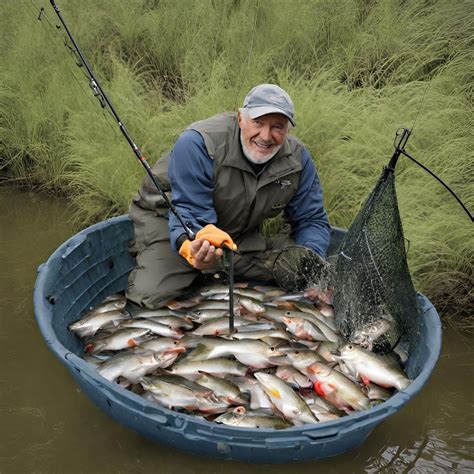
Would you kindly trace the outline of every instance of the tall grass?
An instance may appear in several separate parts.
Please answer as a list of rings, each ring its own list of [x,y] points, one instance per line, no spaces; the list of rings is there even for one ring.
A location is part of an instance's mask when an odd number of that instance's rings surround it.
[[[324,187],[325,205],[333,225],[348,227],[391,156],[395,129],[417,122],[408,145],[409,152],[443,178],[460,195],[469,209],[474,210],[472,105],[474,69],[473,53],[474,21],[471,1],[325,0],[195,0],[82,1],[57,0],[73,32],[132,136],[152,163],[170,148],[181,131],[191,122],[219,112],[238,108],[248,90],[259,82],[276,82],[289,91],[296,105],[298,126],[295,131],[312,153]],[[0,172],[4,182],[16,182],[69,196],[74,207],[74,217],[81,226],[108,216],[124,213],[144,174],[111,118],[99,107],[71,53],[62,44],[64,38],[48,2],[39,0],[5,1],[0,19],[0,56],[3,66],[0,72]],[[439,309],[473,317],[473,248],[472,224],[448,193],[435,181],[403,156],[397,167],[397,193],[406,237],[409,241],[409,264],[417,288],[427,294]],[[36,20],[41,5],[46,7],[42,22]]]

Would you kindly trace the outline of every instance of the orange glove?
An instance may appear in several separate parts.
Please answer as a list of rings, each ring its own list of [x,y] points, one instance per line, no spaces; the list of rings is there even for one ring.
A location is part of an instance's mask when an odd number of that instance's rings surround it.
[[[204,239],[217,248],[220,248],[224,244],[229,248],[235,251],[237,248],[229,234],[223,231],[212,224],[208,224],[203,228],[196,234],[196,239]]]
[[[179,250],[179,255],[186,259],[194,268],[195,262],[195,260],[192,254],[191,249],[191,241],[188,239],[184,241]]]
[[[237,248],[229,234],[221,230],[212,224],[208,224],[196,234],[196,240],[203,239],[208,241],[209,243],[217,248],[221,248],[223,244],[235,251]],[[195,266],[195,259],[191,251],[191,240],[185,240],[179,250],[179,255],[185,258],[191,265]]]

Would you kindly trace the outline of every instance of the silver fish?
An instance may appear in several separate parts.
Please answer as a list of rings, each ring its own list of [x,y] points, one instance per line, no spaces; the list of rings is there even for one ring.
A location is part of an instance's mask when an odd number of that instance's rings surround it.
[[[154,337],[142,342],[134,348],[134,353],[147,352],[174,352],[181,353],[186,352],[186,348],[181,345],[180,344],[179,340],[163,337]]]
[[[263,428],[284,429],[293,425],[288,421],[276,416],[252,415],[248,413],[238,413],[231,411],[221,415],[214,420],[216,423],[220,423],[228,425],[249,428]]]
[[[192,377],[196,378],[201,372],[209,373],[213,375],[223,377],[227,375],[233,375],[242,376],[246,374],[248,367],[239,362],[223,358],[217,358],[213,359],[197,361],[184,359],[178,362],[172,367],[168,371],[174,374]]]
[[[127,301],[126,299],[121,299],[117,300],[114,300],[103,303],[90,308],[88,312],[83,316],[86,317],[92,314],[105,313],[105,312],[121,310],[125,308]]]
[[[334,352],[338,349],[338,344],[333,342],[325,341],[327,342],[321,342],[315,350],[316,350],[316,352],[328,362],[336,362],[339,360],[335,357]]]
[[[203,373],[196,379],[196,383],[211,390],[217,397],[222,398],[226,401],[231,404],[245,404],[246,402],[242,395],[238,386],[231,382],[227,380],[220,378],[214,376],[210,374]]]
[[[354,344],[347,344],[339,349],[340,358],[345,362],[352,372],[360,376],[365,383],[373,382],[383,387],[393,387],[403,391],[411,382],[403,371],[385,358],[360,347]]]
[[[308,303],[303,301],[299,301],[294,303],[296,308],[300,311],[305,312],[310,314],[320,321],[326,325],[335,332],[338,332],[333,318],[325,316],[319,311],[313,303]]]
[[[219,318],[224,317],[229,315],[229,308],[225,309],[200,309],[188,314],[191,319],[196,322],[202,324],[210,320]],[[241,312],[239,310],[234,308],[234,316],[238,316]]]
[[[262,301],[265,299],[265,295],[262,293],[250,288],[241,289],[237,288],[234,288],[234,296],[241,298],[249,298],[256,301]],[[207,293],[211,299],[228,301],[229,297],[229,288],[227,287],[225,291],[217,292],[219,293]]]
[[[241,332],[237,332],[231,335],[235,339],[258,339],[273,338],[282,339],[287,341],[291,339],[288,333],[281,329],[260,329],[248,331],[248,326],[244,326]]]
[[[369,384],[362,387],[362,389],[367,395],[370,400],[384,400],[384,401],[391,397],[392,393],[390,391],[375,384],[369,383]]]
[[[381,336],[386,333],[391,329],[393,325],[393,321],[389,321],[389,319],[381,318],[365,325],[356,331],[350,338],[351,342],[355,343],[368,350],[372,352],[375,341]]]
[[[183,310],[172,310],[168,308],[164,308],[156,309],[152,310],[139,308],[138,310],[132,310],[133,318],[154,318],[172,316],[176,316],[185,317],[187,316],[187,312]]]
[[[334,318],[334,309],[332,305],[323,302],[319,302],[318,304],[317,302],[317,307],[323,316],[327,317],[328,318]]]
[[[192,334],[201,336],[208,335],[214,335],[227,334],[229,331],[229,318],[224,316],[216,319],[210,320],[203,324],[197,329],[192,332]],[[252,324],[252,321],[239,317],[234,317],[234,327],[238,328],[242,326]]]
[[[304,339],[312,341],[327,341],[326,336],[321,332],[319,328],[309,321],[305,319],[298,317],[284,317],[283,322],[287,325],[287,329],[299,339]]]
[[[139,380],[144,389],[151,392],[154,400],[170,409],[173,408],[184,408],[190,411],[199,410],[208,413],[221,413],[227,409],[228,403],[216,399],[211,395],[203,395],[201,390],[195,390],[179,382],[161,377],[144,377]]]
[[[276,364],[285,366],[286,365],[291,365],[299,371],[306,375],[306,368],[315,362],[324,362],[323,358],[312,350],[306,349],[289,349],[291,350],[279,349],[285,353],[285,355],[281,357],[276,357],[269,359]]]
[[[180,329],[175,329],[167,325],[156,322],[148,318],[149,319],[135,319],[122,322],[119,327],[122,328],[142,328],[147,329],[154,334],[175,339],[179,339],[183,337],[183,333]]]
[[[216,401],[218,400],[212,389],[210,389],[196,382],[179,375],[170,374],[164,371],[156,376],[148,379],[151,380],[158,380],[161,382],[165,382],[180,386],[185,387],[193,391],[197,395],[205,397],[209,397]]]
[[[267,368],[273,365],[269,360],[270,357],[283,354],[276,349],[260,341],[249,339],[243,339],[241,340],[228,340],[223,343],[209,347],[204,344],[198,345],[194,351],[189,356],[186,360],[205,360],[214,359],[219,357],[234,356],[240,362],[252,368]]]
[[[189,298],[185,300],[170,300],[166,302],[162,305],[170,309],[175,310],[180,310],[182,309],[195,307],[197,305],[202,301],[203,297],[200,295],[196,295],[194,296]]]
[[[129,318],[130,314],[124,310],[115,310],[102,313],[92,313],[72,323],[68,327],[68,329],[74,332],[80,337],[92,336],[96,334],[98,330],[106,326],[116,324],[117,326],[119,322]]]
[[[188,330],[194,327],[193,323],[191,319],[187,317],[183,317],[172,315],[167,316],[150,317],[146,319],[171,327],[173,329],[183,329]]]
[[[219,310],[228,311],[229,309],[229,304],[227,301],[223,300],[206,300],[191,308],[193,312],[194,313],[198,313],[199,315],[199,311],[206,310]]]
[[[314,423],[318,421],[314,416],[305,401],[285,382],[276,376],[262,372],[256,372],[254,375],[267,395],[278,410],[287,419],[296,425],[302,425],[306,423]]]
[[[359,387],[359,386],[348,379],[341,373],[325,364],[317,362],[307,368],[307,372],[314,385],[317,394],[324,398],[341,410],[362,410],[370,408],[369,400]]]
[[[85,351],[88,353],[95,354],[107,350],[120,350],[136,346],[142,341],[144,336],[150,334],[150,330],[143,328],[123,328],[103,338],[95,338],[88,342],[85,347]]]
[[[103,303],[106,303],[119,300],[121,301],[125,301],[126,303],[126,298],[124,295],[117,293],[113,293],[115,294],[108,295],[108,296],[104,298]]]
[[[224,293],[225,294],[229,292],[229,285],[216,284],[214,285],[204,286],[199,289],[199,294],[204,297],[208,297],[216,294],[220,294]],[[243,289],[248,287],[248,282],[234,282],[234,289]]]
[[[168,363],[174,356],[173,354],[160,353],[156,353],[141,355],[129,353],[117,354],[100,365],[97,370],[100,375],[110,381],[114,381],[119,377],[123,377],[134,383],[146,374]]]
[[[247,377],[236,377],[231,380],[239,387],[239,388],[242,393],[248,393],[250,396],[250,406],[251,410],[264,410],[268,414],[273,414],[272,404],[262,387],[255,378]]]
[[[238,296],[233,300],[247,311],[254,314],[260,314],[265,312],[265,306],[259,301],[253,298],[246,296]]]
[[[275,375],[283,380],[289,384],[293,387],[298,389],[301,388],[307,388],[312,386],[311,380],[292,366],[288,365],[289,366],[280,366],[278,367]]]

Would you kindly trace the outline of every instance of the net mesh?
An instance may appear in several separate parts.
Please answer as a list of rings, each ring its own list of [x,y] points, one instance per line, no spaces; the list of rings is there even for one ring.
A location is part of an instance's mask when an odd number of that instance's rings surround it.
[[[401,339],[411,348],[420,329],[420,314],[414,289],[408,267],[404,236],[397,202],[394,173],[384,172],[348,231],[340,248],[335,267],[332,285],[334,289],[334,306],[336,322],[343,336],[353,342],[370,345],[370,349],[376,352],[387,352]]]
[[[329,289],[329,280],[330,266],[317,254],[313,251],[305,247],[294,245],[282,250],[275,260],[273,268],[273,274],[278,285],[280,287],[291,293],[301,292],[311,286],[317,286],[323,290]]]

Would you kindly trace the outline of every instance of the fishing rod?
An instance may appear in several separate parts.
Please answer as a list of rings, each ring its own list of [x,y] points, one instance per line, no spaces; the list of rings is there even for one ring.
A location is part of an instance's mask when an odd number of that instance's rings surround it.
[[[384,169],[381,178],[384,181],[390,173],[394,173],[396,164],[400,155],[403,155],[407,157],[427,172],[446,188],[462,207],[472,221],[474,221],[474,217],[473,216],[461,200],[451,188],[440,178],[428,168],[413,157],[405,150],[405,146],[411,134],[412,129],[406,128],[402,128],[397,130],[394,142],[394,146],[395,150],[388,164]]]
[[[79,58],[80,62],[77,63],[79,67],[84,66],[87,75],[89,79],[89,85],[92,89],[93,95],[97,97],[100,103],[103,108],[108,107],[108,109],[117,123],[123,135],[133,151],[139,162],[142,164],[153,183],[163,198],[168,208],[177,218],[184,230],[189,240],[194,240],[195,234],[186,224],[179,213],[166,194],[152,173],[152,169],[148,162],[139,149],[131,137],[116,111],[110,100],[97,79],[94,74],[91,67],[82,52],[65,22],[65,21],[59,8],[54,0],[49,0],[62,25],[67,35],[74,47],[74,52]]]
[[[142,164],[153,183],[163,198],[166,205],[179,221],[190,241],[195,240],[195,233],[189,228],[156,179],[152,172],[152,168],[131,137],[116,111],[110,100],[92,71],[92,69],[71,33],[55,0],[50,0],[50,3],[58,17],[65,31],[73,46],[72,50],[78,59],[77,64],[80,67],[84,67],[94,96],[98,98],[102,108],[108,108],[119,127],[121,132],[132,149],[138,161]],[[229,334],[234,333],[234,300],[233,296],[234,282],[234,267],[233,254],[238,252],[223,243],[223,249],[228,255],[227,263],[229,278]],[[44,10],[42,7],[38,18],[41,22],[41,16]]]

